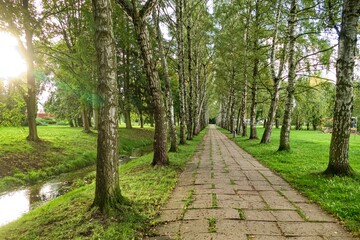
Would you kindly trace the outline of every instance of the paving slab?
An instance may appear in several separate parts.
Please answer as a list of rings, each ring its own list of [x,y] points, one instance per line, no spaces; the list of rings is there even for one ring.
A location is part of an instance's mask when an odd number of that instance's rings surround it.
[[[247,220],[258,221],[271,221],[275,222],[276,220],[275,216],[273,215],[271,211],[267,210],[253,210],[245,209],[244,211],[243,209],[245,219]]]
[[[315,204],[305,203],[296,203],[296,207],[297,205],[305,215],[308,221],[330,222],[336,222],[336,219],[332,217],[327,214],[319,207]]]
[[[244,222],[246,223],[248,229],[248,233],[251,234],[258,235],[256,234],[275,236],[281,236],[281,232],[279,226],[278,228],[277,222],[261,221],[248,221]]]
[[[335,219],[294,189],[282,178],[263,165],[220,132],[211,124],[209,129],[197,151],[181,175],[176,187],[168,201],[163,207],[158,219],[160,223],[154,228],[153,236],[147,239],[167,240],[171,239],[208,240],[282,240],[286,239],[297,240],[343,240],[354,239]],[[185,200],[190,189],[194,190],[190,204],[185,207]]]
[[[282,222],[302,222],[306,221],[299,215],[297,211],[281,210],[277,210],[275,211],[271,211],[273,215],[276,219],[277,221]]]

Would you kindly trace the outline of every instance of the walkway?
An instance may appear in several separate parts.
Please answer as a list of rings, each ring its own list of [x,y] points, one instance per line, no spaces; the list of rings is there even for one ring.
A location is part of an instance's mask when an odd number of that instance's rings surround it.
[[[212,126],[211,126],[201,146],[182,174],[174,191],[167,204],[163,209],[159,221],[161,221],[155,230],[159,236],[150,238],[159,240],[172,239],[195,239],[248,240],[252,239],[261,240],[303,239],[310,240],[339,239],[337,240],[352,239],[351,235],[336,223],[336,219],[327,214],[317,206],[291,188],[288,183],[265,167]]]

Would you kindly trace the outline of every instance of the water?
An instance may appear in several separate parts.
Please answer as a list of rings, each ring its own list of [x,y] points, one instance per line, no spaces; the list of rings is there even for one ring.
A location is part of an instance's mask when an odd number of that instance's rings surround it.
[[[44,183],[35,184],[24,189],[20,189],[0,194],[0,226],[4,225],[19,218],[24,214],[37,207],[65,193],[66,191],[66,187],[68,187],[74,182],[78,179],[83,179],[92,172],[95,171],[95,166],[91,166],[73,172],[61,175]]]
[[[44,183],[41,183],[22,189],[15,190],[10,192],[0,193],[0,227],[19,218],[24,214],[37,207],[67,192],[67,190],[76,180],[83,179],[91,173],[95,171],[95,166],[91,166],[69,173],[63,174]],[[146,154],[152,151],[152,145],[137,149],[127,155],[127,156],[124,155],[119,158],[120,163],[122,164]]]

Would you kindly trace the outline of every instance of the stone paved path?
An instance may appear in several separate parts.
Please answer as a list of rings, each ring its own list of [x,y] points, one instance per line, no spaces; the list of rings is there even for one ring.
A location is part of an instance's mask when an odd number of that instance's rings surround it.
[[[162,222],[155,228],[158,236],[150,238],[159,240],[170,239],[194,239],[198,240],[205,239],[264,240],[281,239],[322,240],[326,239],[337,240],[353,239],[349,233],[344,230],[342,226],[336,223],[336,219],[327,214],[317,206],[291,188],[288,183],[265,167],[212,126],[209,130],[197,152],[188,164],[186,169],[182,174],[174,191],[168,202],[163,208],[159,221]]]

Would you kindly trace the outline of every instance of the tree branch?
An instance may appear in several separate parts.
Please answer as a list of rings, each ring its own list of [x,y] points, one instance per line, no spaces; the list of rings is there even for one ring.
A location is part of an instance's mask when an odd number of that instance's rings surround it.
[[[144,5],[140,11],[140,18],[144,19],[145,18],[147,17],[155,6],[157,2],[157,0],[147,0],[147,1]]]
[[[128,3],[126,0],[116,0],[116,1],[122,8],[126,14],[127,15],[131,18],[133,18],[134,11],[131,5],[129,4]]]
[[[301,61],[304,59],[309,57],[312,56],[316,55],[320,53],[328,51],[336,47],[338,44],[334,45],[328,48],[320,50],[316,52],[306,55],[302,57],[296,61],[296,65]]]

